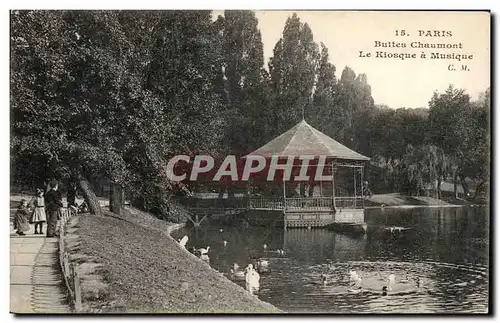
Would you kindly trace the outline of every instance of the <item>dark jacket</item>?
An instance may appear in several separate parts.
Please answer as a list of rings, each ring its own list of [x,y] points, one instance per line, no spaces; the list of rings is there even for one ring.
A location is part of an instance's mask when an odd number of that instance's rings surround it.
[[[59,190],[55,190],[51,189],[46,193],[44,197],[45,199],[45,204],[47,211],[52,211],[52,212],[57,210],[61,207],[63,207],[62,198],[62,196]]]

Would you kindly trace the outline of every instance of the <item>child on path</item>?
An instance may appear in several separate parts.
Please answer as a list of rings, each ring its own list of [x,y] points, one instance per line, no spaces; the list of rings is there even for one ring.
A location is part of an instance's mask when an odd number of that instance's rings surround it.
[[[14,229],[17,230],[16,233],[22,236],[26,234],[24,233],[30,230],[29,222],[28,224],[29,211],[27,207],[26,199],[22,199],[18,208],[15,214],[14,221]]]
[[[46,222],[45,202],[44,198],[43,191],[42,189],[37,189],[36,194],[36,196],[32,199],[34,208],[31,218],[31,223],[34,223],[34,234],[43,234],[43,223]]]

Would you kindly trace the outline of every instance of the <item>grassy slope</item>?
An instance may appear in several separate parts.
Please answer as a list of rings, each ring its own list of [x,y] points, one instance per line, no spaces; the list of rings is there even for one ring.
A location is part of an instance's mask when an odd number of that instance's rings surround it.
[[[260,300],[220,275],[204,263],[182,249],[178,245],[171,237],[162,232],[167,226],[154,229],[131,223],[141,218],[137,212],[134,216],[129,213],[122,219],[111,217],[84,216],[79,218],[74,232],[78,237],[78,246],[74,246],[72,251],[88,263],[94,263],[95,272],[83,277],[82,290],[85,305],[93,311],[112,312],[140,312],[144,313],[159,312],[264,312],[269,313],[278,311],[275,307]],[[92,285],[92,275],[102,281]],[[143,222],[153,223],[155,219],[147,219]]]

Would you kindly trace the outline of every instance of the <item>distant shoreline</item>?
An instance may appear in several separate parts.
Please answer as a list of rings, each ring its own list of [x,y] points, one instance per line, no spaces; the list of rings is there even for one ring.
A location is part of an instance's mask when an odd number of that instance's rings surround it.
[[[461,205],[457,204],[447,204],[445,205],[396,205],[381,207],[383,206],[368,206],[364,208],[367,209],[401,209],[420,208],[456,208],[468,206],[473,204],[465,204]]]
[[[379,194],[373,195],[365,200],[365,209],[390,208],[444,208],[482,205],[459,199],[448,201],[443,200],[432,197],[422,196],[410,196],[399,193],[389,193],[385,194]]]

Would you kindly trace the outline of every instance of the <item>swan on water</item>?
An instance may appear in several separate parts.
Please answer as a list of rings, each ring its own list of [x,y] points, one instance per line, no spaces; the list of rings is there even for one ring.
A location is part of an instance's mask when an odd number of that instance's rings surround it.
[[[181,247],[186,248],[186,246],[188,239],[189,239],[187,235],[186,235],[181,239],[180,238],[179,243]]]
[[[384,291],[392,291],[392,286],[394,285],[395,281],[395,276],[394,274],[390,274],[388,278],[388,282],[386,286],[385,284],[382,289]]]
[[[198,252],[202,255],[204,255],[208,254],[209,250],[210,250],[210,246],[205,247],[207,248],[201,248],[197,249],[197,253]]]
[[[357,288],[361,287],[362,283],[362,278],[358,276],[354,279],[354,286],[359,287]]]
[[[261,267],[267,267],[269,264],[270,263],[266,260],[264,260],[258,259],[257,262],[258,266]]]
[[[363,291],[362,286],[362,278],[355,272],[357,271],[350,271],[350,281],[352,282],[351,286],[352,287],[348,289],[349,292],[354,293],[360,293]]]
[[[359,287],[353,288],[348,289],[348,292],[353,293],[362,293],[363,291],[363,289],[360,285]]]
[[[398,282],[402,283],[406,283],[410,282],[410,278],[408,274],[407,274],[405,278],[399,280],[401,281]]]
[[[354,291],[358,292],[361,287],[362,283],[362,278],[355,272],[357,271],[350,271],[350,280],[352,284],[350,285],[356,287],[356,289],[352,290],[350,290],[351,292]]]
[[[321,274],[321,282],[323,285],[327,285],[328,281],[328,279],[326,275],[327,274],[322,273],[324,274]]]
[[[282,249],[272,250],[267,250],[266,251],[267,247],[268,246],[264,245],[264,251],[268,253],[276,253],[280,255],[284,255],[285,253],[286,252]]]
[[[254,289],[258,288],[260,284],[260,276],[254,269],[252,264],[249,264],[246,269],[245,279],[247,287]]]
[[[417,282],[417,284],[418,288],[422,288],[424,284],[424,282],[422,278],[420,277]]]
[[[254,267],[258,273],[265,273],[269,271],[268,268],[268,262],[269,261],[265,260],[258,259],[255,264],[255,267]]]
[[[238,264],[234,263],[233,266],[233,267],[230,271],[233,276],[239,278],[244,278],[245,276],[245,272],[238,269],[240,268]]]

